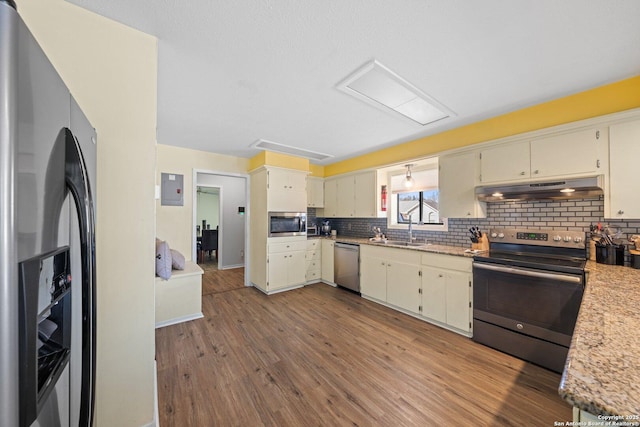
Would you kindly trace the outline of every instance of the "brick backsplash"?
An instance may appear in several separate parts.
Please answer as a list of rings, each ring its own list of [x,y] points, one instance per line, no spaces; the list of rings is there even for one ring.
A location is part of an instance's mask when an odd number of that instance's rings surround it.
[[[589,225],[600,223],[618,228],[627,238],[633,234],[640,234],[640,219],[624,220],[604,220],[604,201],[602,197],[571,200],[549,201],[515,201],[487,203],[487,217],[480,219],[449,219],[449,228],[448,232],[424,231],[413,231],[419,241],[425,240],[431,243],[462,247],[470,247],[468,228],[476,226],[485,231],[493,228],[513,228],[571,230],[589,232]],[[403,230],[387,230],[386,218],[329,218],[332,228],[337,230],[338,235],[357,237],[372,237],[372,227],[379,227],[390,239],[405,239],[407,231]],[[320,223],[325,218],[317,217],[315,209],[309,208],[308,213],[308,223]]]

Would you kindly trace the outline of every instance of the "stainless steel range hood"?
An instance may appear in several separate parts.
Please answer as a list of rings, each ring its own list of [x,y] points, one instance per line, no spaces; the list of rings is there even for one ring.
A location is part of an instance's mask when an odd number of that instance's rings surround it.
[[[478,200],[488,202],[496,202],[510,200],[550,200],[573,199],[589,197],[596,197],[603,194],[604,180],[603,175],[593,177],[555,180],[551,181],[523,183],[476,187],[475,192]]]

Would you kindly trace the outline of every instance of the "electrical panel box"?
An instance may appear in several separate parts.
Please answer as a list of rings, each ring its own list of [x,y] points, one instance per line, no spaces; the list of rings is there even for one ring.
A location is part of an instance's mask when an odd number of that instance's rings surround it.
[[[184,200],[183,175],[165,173],[161,173],[161,205],[178,206],[184,206]]]

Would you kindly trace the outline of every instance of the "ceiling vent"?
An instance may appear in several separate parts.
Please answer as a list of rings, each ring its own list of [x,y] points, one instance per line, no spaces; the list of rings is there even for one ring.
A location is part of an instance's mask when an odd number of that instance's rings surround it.
[[[455,115],[455,113],[377,61],[373,60],[354,72],[336,86],[340,90],[384,111],[391,110],[424,126]]]
[[[250,148],[254,148],[286,154],[310,159],[311,160],[321,161],[333,157],[333,155],[325,154],[285,145],[262,139],[260,139],[250,145]]]

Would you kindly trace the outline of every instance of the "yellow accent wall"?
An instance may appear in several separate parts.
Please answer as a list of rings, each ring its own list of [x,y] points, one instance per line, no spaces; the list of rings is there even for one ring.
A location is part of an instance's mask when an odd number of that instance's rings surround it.
[[[325,175],[325,167],[320,165],[309,164],[309,168],[310,176],[319,177],[324,177]]]
[[[509,113],[433,135],[325,166],[323,176],[332,176],[357,170],[387,165],[436,154],[440,152],[536,130],[640,107],[640,75],[631,78]]]
[[[249,166],[249,170],[253,170],[265,165],[305,171],[309,171],[309,166],[310,164],[308,159],[284,154],[268,151],[264,151],[250,159]]]
[[[156,155],[157,79],[157,39],[62,0],[27,0],[18,2],[18,11],[69,88],[74,97],[97,131],[97,183],[93,183],[97,206],[96,219],[97,337],[95,427],[149,425],[154,421],[155,321],[154,287],[155,245],[155,203],[154,194]]]

